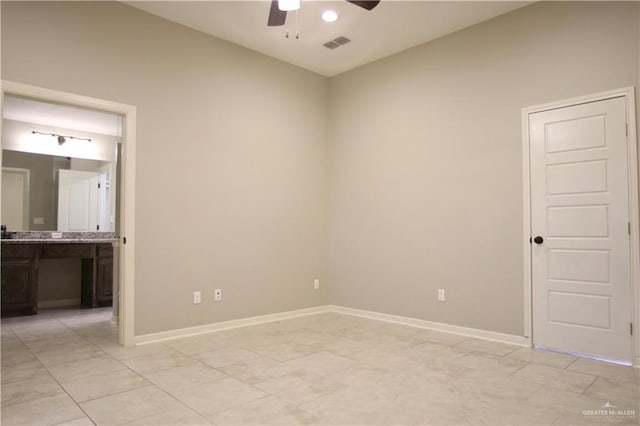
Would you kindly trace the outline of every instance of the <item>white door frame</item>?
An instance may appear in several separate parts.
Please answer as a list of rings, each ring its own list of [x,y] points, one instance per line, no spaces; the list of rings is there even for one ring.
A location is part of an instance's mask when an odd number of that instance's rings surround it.
[[[640,287],[638,283],[640,276],[640,223],[638,193],[638,159],[636,127],[635,87],[627,87],[620,89],[530,107],[522,108],[523,174],[523,226],[524,292],[524,336],[532,346],[533,325],[532,292],[532,268],[531,245],[529,241],[531,234],[531,213],[529,115],[538,112],[592,102],[619,97],[624,97],[626,106],[627,119],[627,153],[629,188],[629,218],[631,225],[630,250],[631,272],[631,300],[633,324],[633,366],[640,369],[640,341],[639,337],[640,319]]]
[[[134,316],[135,276],[135,195],[136,141],[136,118],[137,110],[135,106],[29,85],[3,80],[0,84],[0,111],[6,94],[21,96],[49,102],[58,103],[94,109],[117,114],[124,116],[124,122],[121,164],[122,175],[117,189],[121,191],[120,202],[120,220],[118,234],[120,238],[119,251],[119,302],[120,306],[119,325],[119,334],[120,344],[127,346],[134,345]],[[0,119],[0,133],[3,128]],[[0,149],[0,162],[2,153]]]

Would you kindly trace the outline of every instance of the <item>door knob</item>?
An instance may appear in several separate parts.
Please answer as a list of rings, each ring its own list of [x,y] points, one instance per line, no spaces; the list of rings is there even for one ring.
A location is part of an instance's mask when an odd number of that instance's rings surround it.
[[[535,236],[537,237],[533,238],[533,242],[539,245],[540,244],[542,244],[544,240],[543,237],[539,236]]]

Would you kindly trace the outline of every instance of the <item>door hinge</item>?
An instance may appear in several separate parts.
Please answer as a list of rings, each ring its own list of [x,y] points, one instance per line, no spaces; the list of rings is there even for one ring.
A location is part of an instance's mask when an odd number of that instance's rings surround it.
[[[126,237],[123,237],[123,244],[126,244],[127,242],[127,241]]]
[[[99,225],[96,225],[96,230],[99,231],[100,229]]]
[[[98,184],[98,189],[102,188],[101,187],[101,185],[99,182]]]
[[[633,323],[630,323],[630,335],[633,335]]]

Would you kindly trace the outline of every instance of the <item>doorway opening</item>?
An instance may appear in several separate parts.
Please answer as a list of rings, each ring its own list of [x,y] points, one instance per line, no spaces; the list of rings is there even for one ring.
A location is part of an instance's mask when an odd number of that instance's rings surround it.
[[[23,212],[27,222],[21,225],[25,231],[50,231],[52,236],[65,231],[96,232],[115,238],[113,245],[113,261],[101,257],[103,246],[95,246],[94,264],[86,269],[95,271],[93,280],[103,284],[111,279],[110,272],[114,275],[119,291],[113,293],[114,317],[118,324],[119,342],[124,345],[134,345],[135,191],[135,144],[136,110],[134,106],[12,82],[3,81],[1,87],[3,108],[16,113],[15,105],[26,107],[36,116],[28,120],[2,119],[3,150],[0,159],[20,161],[12,157],[24,155],[45,157],[37,159],[54,164],[48,179],[65,183],[45,190],[51,202],[36,214],[32,201],[31,212]],[[48,122],[56,112],[65,111],[77,111],[78,117],[62,115],[60,122]],[[77,124],[83,114],[97,121],[84,120],[84,125],[91,124],[87,129]]]

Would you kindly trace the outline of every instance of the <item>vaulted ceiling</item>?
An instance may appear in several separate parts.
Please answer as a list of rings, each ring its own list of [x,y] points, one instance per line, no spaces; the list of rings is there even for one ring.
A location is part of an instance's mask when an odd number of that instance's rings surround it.
[[[243,46],[325,76],[332,76],[500,15],[532,3],[519,1],[413,1],[383,0],[370,12],[345,1],[320,1],[302,0],[299,12],[289,12],[284,27],[267,27],[267,21],[271,0],[251,1],[237,1],[125,1],[126,4],[183,25]],[[351,41],[335,49],[329,49],[323,44],[343,35]],[[322,12],[329,9],[336,11],[339,19],[331,24],[321,19]]]

